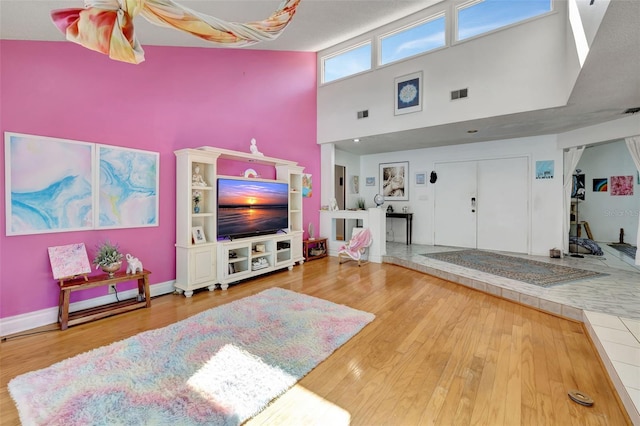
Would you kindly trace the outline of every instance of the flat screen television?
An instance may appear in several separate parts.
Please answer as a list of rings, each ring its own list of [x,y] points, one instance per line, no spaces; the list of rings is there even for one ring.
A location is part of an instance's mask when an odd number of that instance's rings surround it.
[[[282,230],[288,229],[288,209],[289,191],[288,184],[283,182],[270,182],[254,180],[227,178],[217,178],[217,239],[231,239],[277,233]]]

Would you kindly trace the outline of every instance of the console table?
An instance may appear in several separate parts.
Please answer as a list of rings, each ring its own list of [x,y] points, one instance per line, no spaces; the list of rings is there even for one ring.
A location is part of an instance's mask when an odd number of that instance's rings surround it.
[[[149,270],[145,270],[134,274],[128,274],[125,272],[118,272],[112,277],[105,275],[100,275],[87,278],[77,278],[64,282],[59,283],[60,288],[59,303],[59,321],[61,330],[64,330],[71,326],[87,322],[136,309],[151,306],[151,300],[148,280]],[[69,313],[70,294],[75,291],[84,290],[91,288],[110,285],[134,280],[138,281],[138,297]]]
[[[406,243],[407,245],[411,244],[412,240],[412,223],[413,213],[399,213],[387,212],[386,215],[387,218],[402,218],[406,220]]]

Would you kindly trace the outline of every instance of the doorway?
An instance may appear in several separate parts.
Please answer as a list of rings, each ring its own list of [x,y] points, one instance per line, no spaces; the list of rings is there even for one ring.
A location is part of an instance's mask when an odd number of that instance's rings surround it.
[[[345,210],[346,197],[345,184],[346,168],[345,166],[335,165],[334,174],[335,178],[334,187],[334,192],[338,210]],[[345,241],[345,219],[335,219],[336,240]]]
[[[435,164],[438,180],[435,186],[434,245],[484,249],[522,253],[528,253],[529,229],[529,186],[528,182],[529,170],[529,161],[527,157],[444,163]]]

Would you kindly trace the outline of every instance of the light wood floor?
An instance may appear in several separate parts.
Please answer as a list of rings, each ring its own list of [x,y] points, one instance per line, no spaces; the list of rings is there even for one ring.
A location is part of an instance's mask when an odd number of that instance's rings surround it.
[[[146,330],[164,326],[202,311],[274,286],[281,287],[374,313],[376,319],[248,424],[415,425],[431,424],[444,425],[625,425],[630,423],[582,325],[417,272],[392,265],[369,264],[359,268],[352,262],[339,265],[336,258],[325,258],[234,286],[230,290],[198,293],[189,299],[176,295],[161,296],[153,300],[152,307],[58,331],[10,339],[0,344],[0,417],[2,425],[19,424],[17,412],[7,390],[7,381],[19,374],[48,366],[58,361]],[[592,397],[595,403],[591,408],[571,402],[566,393],[571,389],[578,389]]]

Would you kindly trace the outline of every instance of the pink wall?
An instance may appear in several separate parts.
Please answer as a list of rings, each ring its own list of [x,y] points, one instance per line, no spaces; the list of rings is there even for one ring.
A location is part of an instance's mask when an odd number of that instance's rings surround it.
[[[135,254],[152,273],[151,284],[175,279],[175,149],[207,145],[248,152],[251,138],[256,138],[259,149],[268,156],[296,161],[315,177],[314,197],[305,199],[305,224],[312,220],[318,228],[320,151],[316,143],[316,57],[314,53],[282,52],[230,49],[145,47],[147,61],[138,65],[120,63],[71,43],[4,41],[0,43],[1,130],[156,151],[160,153],[160,227],[47,234],[5,237],[4,228],[0,235],[0,317],[4,318],[57,306],[58,289],[50,268],[46,247],[81,242],[86,244],[91,260],[98,242],[108,239],[119,244],[123,251]],[[76,293],[71,302],[106,294],[106,287]],[[5,200],[4,172],[0,192]],[[0,216],[3,228],[6,221],[4,207]],[[4,149],[0,161],[4,169]]]

